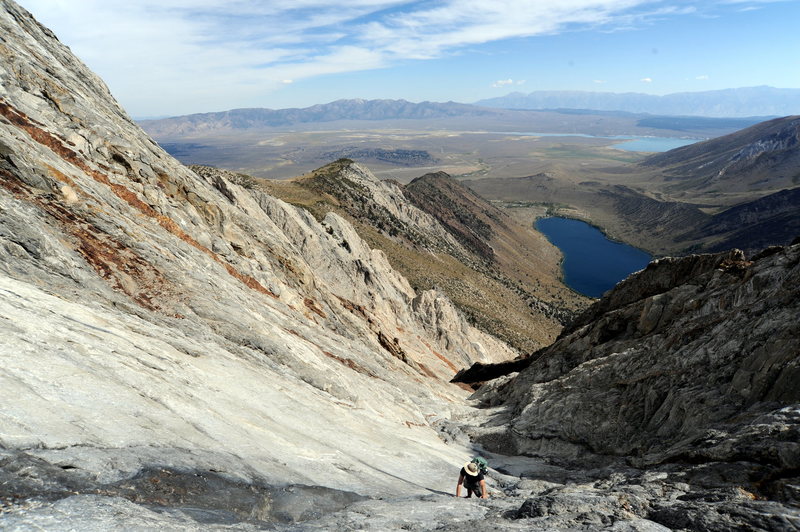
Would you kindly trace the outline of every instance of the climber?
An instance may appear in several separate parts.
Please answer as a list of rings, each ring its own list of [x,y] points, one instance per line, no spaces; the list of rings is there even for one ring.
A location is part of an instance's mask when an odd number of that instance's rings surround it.
[[[484,477],[485,469],[477,461],[478,459],[473,459],[473,461],[466,463],[461,469],[457,485],[456,492],[457,497],[461,497],[461,488],[463,484],[467,492],[466,498],[471,497],[473,493],[480,498],[488,498],[488,494]],[[485,465],[485,460],[480,459]]]

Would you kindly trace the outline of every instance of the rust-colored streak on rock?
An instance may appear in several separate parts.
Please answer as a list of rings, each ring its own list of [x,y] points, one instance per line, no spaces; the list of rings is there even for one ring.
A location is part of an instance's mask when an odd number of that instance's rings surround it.
[[[77,192],[79,189],[75,182],[68,176],[53,167],[49,165],[45,164],[47,168],[50,175],[54,178],[61,182],[73,187]]]
[[[38,196],[28,187],[8,171],[0,169],[0,185],[20,199],[37,206],[60,223],[65,232],[75,238],[77,242],[76,249],[91,267],[116,290],[124,293],[142,307],[156,312],[160,308],[155,302],[163,295],[169,283],[160,271],[133,251],[109,235],[101,231],[89,221],[60,203],[42,196]]]
[[[438,378],[436,374],[430,370],[427,366],[421,363],[418,363],[419,369],[421,373],[429,377],[434,378]]]
[[[361,305],[355,303],[347,299],[340,296],[336,296],[340,301],[343,307],[348,310],[352,313],[359,316],[368,321],[370,321],[370,319],[367,315],[366,309]]]
[[[0,113],[14,125],[27,132],[34,140],[50,149],[55,153],[73,164],[82,163],[74,152],[65,146],[59,139],[37,126],[34,121],[21,112],[13,108],[4,101],[0,101]]]
[[[197,249],[205,253],[214,260],[225,267],[229,274],[239,280],[250,288],[277,299],[277,295],[262,285],[254,278],[241,273],[209,249],[202,245],[185,232],[171,219],[155,211],[151,206],[144,202],[134,193],[122,185],[111,181],[107,176],[91,168],[75,152],[64,145],[61,140],[34,124],[32,120],[23,113],[13,108],[4,101],[0,101],[0,113],[13,124],[27,132],[35,141],[48,148],[63,159],[84,171],[88,175],[97,181],[109,187],[115,195],[143,214],[155,220],[161,227]]]
[[[473,387],[468,384],[459,382],[453,384],[471,393],[476,391],[476,389],[483,383],[477,384]]]
[[[378,341],[381,346],[393,356],[405,363],[410,365],[410,362],[404,350],[400,347],[399,340],[395,338],[391,340],[381,331],[378,331],[377,336]]]
[[[423,343],[431,352],[433,354],[449,367],[449,368],[455,372],[459,369],[448,359],[444,356],[432,348],[427,342],[423,341]]]
[[[345,366],[359,373],[367,375],[373,378],[378,378],[376,374],[351,359],[340,357],[333,354],[327,351],[322,350],[323,354],[328,357],[335,360]]]
[[[323,318],[327,318],[328,317],[316,301],[310,298],[305,298],[304,303],[307,308],[318,315]]]
[[[14,196],[19,198],[26,197],[28,190],[26,186],[11,173],[4,169],[0,168],[0,186],[2,186]]]

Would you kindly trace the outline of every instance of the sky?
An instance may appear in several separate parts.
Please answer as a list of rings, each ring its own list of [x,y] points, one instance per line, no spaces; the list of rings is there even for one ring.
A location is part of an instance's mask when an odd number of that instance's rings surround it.
[[[135,119],[253,107],[278,108],[303,107],[348,98],[473,102],[517,91],[568,90],[662,94],[764,85],[783,88],[800,88],[800,0],[718,0],[696,1],[600,0],[226,0],[17,0],[106,82],[114,95]]]

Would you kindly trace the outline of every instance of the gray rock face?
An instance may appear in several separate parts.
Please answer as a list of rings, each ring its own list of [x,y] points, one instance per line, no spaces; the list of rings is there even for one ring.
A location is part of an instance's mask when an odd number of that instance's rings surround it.
[[[594,454],[630,456],[633,464],[650,466],[669,463],[718,464],[712,483],[736,482],[761,495],[797,504],[797,472],[800,461],[800,356],[800,292],[800,245],[770,249],[748,261],[738,252],[660,260],[626,280],[590,309],[550,347],[490,399],[505,401],[509,427],[482,435],[486,444],[503,445],[505,451],[577,458]]]
[[[40,461],[41,484],[25,485],[29,498],[68,495],[71,477],[94,491],[151,467],[218,473],[250,485],[308,485],[364,493],[424,493],[450,485],[451,470],[468,458],[467,446],[446,446],[428,420],[445,416],[467,393],[446,381],[462,366],[515,356],[504,344],[470,327],[439,293],[416,294],[379,251],[371,250],[344,219],[332,214],[320,224],[306,213],[217,172],[198,175],[168,156],[134,124],[109,94],[107,87],[24,10],[8,0],[0,3],[0,267],[0,405],[0,446],[9,462]],[[0,498],[13,500],[27,470],[5,468]]]

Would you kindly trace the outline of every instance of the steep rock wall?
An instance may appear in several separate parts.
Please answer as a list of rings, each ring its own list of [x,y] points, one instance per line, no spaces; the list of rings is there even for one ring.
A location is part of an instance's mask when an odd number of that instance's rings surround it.
[[[796,384],[800,375],[800,291],[800,244],[784,248],[769,248],[749,261],[739,252],[660,260],[624,281],[591,308],[567,331],[499,392],[503,400],[486,392],[491,401],[504,400],[511,423],[501,439],[495,434],[486,441],[502,442],[518,452],[551,454],[572,457],[594,453],[633,456],[642,464],[675,461],[748,461],[783,471],[795,471],[800,463],[798,424],[800,420],[800,392]]]
[[[212,469],[242,478],[325,485],[352,490],[420,491],[431,485],[430,471],[447,471],[453,450],[444,447],[431,423],[466,392],[446,383],[459,365],[514,356],[503,344],[471,328],[438,294],[416,295],[379,252],[369,249],[342,218],[330,214],[321,224],[301,210],[213,173],[199,175],[177,163],[142,132],[112,98],[105,85],[24,10],[6,0],[0,4],[0,315],[2,367],[0,371],[0,444],[6,454],[21,453],[64,466],[81,478],[108,481],[130,474],[147,465]],[[416,297],[438,300],[438,319],[429,306],[412,306]],[[406,477],[400,482],[386,469],[389,462]]]

